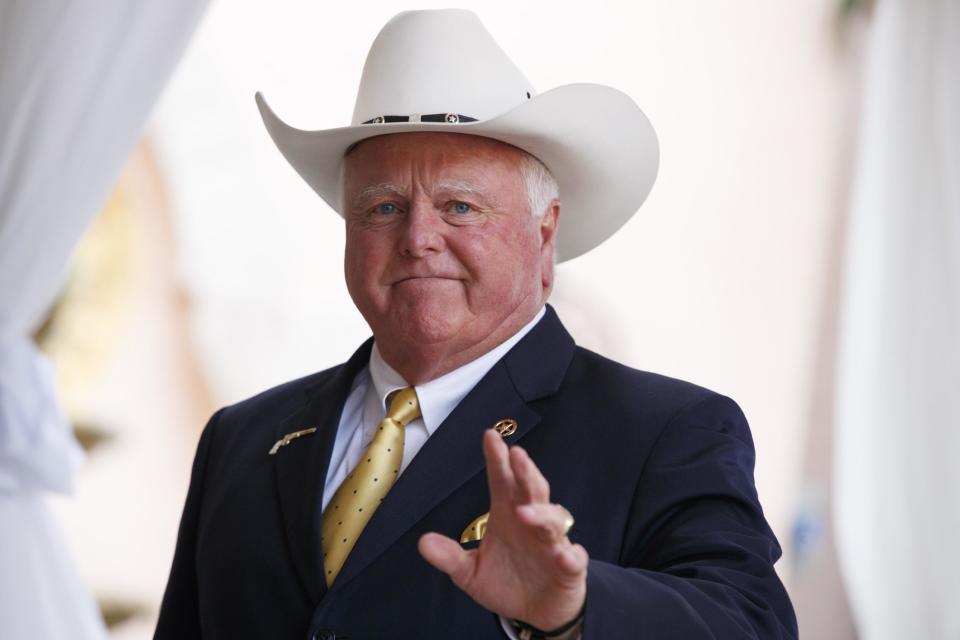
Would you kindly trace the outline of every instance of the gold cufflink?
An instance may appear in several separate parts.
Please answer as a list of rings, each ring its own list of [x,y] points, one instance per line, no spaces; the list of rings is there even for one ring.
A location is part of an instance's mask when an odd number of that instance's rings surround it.
[[[300,437],[311,434],[317,431],[315,427],[289,433],[285,435],[274,444],[267,454],[271,455],[275,455],[281,447],[288,445],[293,440]]]
[[[493,429],[495,430],[504,438],[508,437],[516,432],[519,423],[512,419],[502,419],[493,425]]]
[[[489,516],[489,511],[474,519],[462,533],[460,537],[460,543],[463,544],[469,542],[481,540],[485,533]]]

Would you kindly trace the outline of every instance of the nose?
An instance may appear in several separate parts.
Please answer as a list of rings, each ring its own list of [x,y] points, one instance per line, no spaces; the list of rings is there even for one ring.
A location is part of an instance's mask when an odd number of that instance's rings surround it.
[[[443,232],[445,224],[440,214],[429,200],[418,198],[411,203],[408,213],[405,218],[400,240],[400,253],[406,257],[421,258],[434,254],[442,252],[445,246]]]

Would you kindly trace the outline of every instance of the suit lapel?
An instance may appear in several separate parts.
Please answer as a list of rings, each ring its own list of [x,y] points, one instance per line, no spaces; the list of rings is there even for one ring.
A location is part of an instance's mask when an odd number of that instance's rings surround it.
[[[483,433],[501,419],[512,418],[518,423],[517,431],[507,440],[512,445],[540,423],[540,415],[528,405],[532,401],[556,392],[573,355],[574,343],[549,306],[540,323],[491,369],[426,442],[379,507],[357,542],[333,586],[333,591],[346,584],[380,555],[396,540],[451,494],[485,468],[481,444]]]
[[[274,464],[280,504],[287,538],[297,572],[312,602],[319,602],[327,588],[323,576],[320,530],[321,500],[330,458],[343,407],[356,375],[368,361],[372,341],[368,340],[353,356],[330,377],[305,391],[301,405],[276,426],[276,439],[289,433],[314,426],[318,431],[313,435],[295,440],[278,450]]]

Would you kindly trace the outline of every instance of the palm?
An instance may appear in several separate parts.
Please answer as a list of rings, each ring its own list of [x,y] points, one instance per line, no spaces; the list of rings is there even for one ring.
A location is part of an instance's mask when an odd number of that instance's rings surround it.
[[[517,446],[508,450],[499,435],[492,431],[483,436],[491,499],[490,516],[485,534],[477,550],[464,551],[457,542],[438,534],[426,534],[420,541],[420,551],[431,564],[449,574],[454,583],[485,608],[505,617],[523,620],[542,629],[555,628],[574,618],[583,606],[586,589],[587,552],[581,546],[571,544],[565,533],[565,521],[568,515],[564,508],[549,503],[549,486],[527,454]]]

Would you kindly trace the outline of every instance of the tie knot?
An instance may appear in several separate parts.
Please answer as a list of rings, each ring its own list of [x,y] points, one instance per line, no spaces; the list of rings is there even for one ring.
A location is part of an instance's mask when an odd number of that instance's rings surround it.
[[[386,417],[395,421],[405,426],[410,422],[420,417],[421,413],[418,399],[414,387],[408,387],[395,392],[390,400],[389,410]]]

